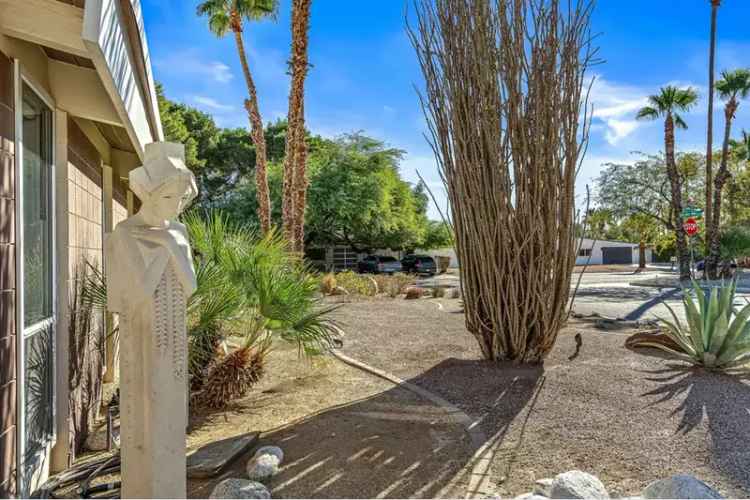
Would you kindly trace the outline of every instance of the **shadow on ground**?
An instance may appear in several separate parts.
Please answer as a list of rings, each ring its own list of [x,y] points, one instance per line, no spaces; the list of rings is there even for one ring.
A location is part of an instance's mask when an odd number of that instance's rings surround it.
[[[467,424],[458,413],[438,406],[398,386],[375,396],[328,409],[264,434],[260,444],[278,444],[285,452],[284,468],[270,485],[273,498],[357,498],[464,497],[472,477],[472,457],[477,448],[487,443],[471,439],[465,429]],[[471,360],[448,359],[408,381],[452,401],[463,401],[461,410],[470,415],[490,415],[476,423],[485,438],[497,443],[502,440],[510,425],[535,396],[543,369],[507,367]],[[226,472],[213,480],[190,482],[189,489],[191,497],[207,497],[217,482],[226,477],[246,477],[245,468],[249,456],[241,458]]]
[[[750,385],[744,382],[749,376],[731,375],[713,372],[678,364],[670,364],[667,368],[649,372],[648,381],[660,383],[657,388],[645,393],[643,397],[658,398],[650,402],[651,405],[666,403],[674,399],[681,402],[673,410],[672,414],[680,416],[679,424],[674,433],[688,435],[700,425],[707,425],[711,441],[712,465],[740,488],[750,485]]]

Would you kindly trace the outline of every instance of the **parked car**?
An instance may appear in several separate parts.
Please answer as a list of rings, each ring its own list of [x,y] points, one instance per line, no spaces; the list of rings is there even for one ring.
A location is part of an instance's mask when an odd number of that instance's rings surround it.
[[[437,273],[437,265],[435,261],[432,257],[424,255],[415,255],[406,255],[401,261],[402,268],[404,272],[418,274],[427,274],[431,276]]]
[[[728,260],[722,261],[719,264],[720,269],[726,270],[732,274],[737,270],[738,265],[735,259]],[[696,263],[696,270],[701,272],[705,271],[705,260],[701,260]]]
[[[358,262],[358,271],[362,273],[389,274],[397,273],[402,271],[402,266],[400,262],[393,257],[388,256],[370,255]]]

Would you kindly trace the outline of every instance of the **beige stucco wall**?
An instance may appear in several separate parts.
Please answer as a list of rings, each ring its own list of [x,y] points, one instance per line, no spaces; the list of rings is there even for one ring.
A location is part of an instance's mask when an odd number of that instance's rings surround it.
[[[46,93],[51,93],[49,75],[48,60],[46,55],[40,46],[14,38],[6,36],[0,33],[0,51],[12,58],[19,59],[22,64],[23,71],[32,79],[34,84],[41,87]]]

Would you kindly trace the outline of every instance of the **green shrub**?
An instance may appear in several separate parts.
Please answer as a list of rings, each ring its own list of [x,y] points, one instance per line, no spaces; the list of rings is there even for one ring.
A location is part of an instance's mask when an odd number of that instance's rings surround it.
[[[432,294],[433,298],[441,298],[445,297],[446,292],[446,288],[442,286],[437,286],[432,289]]]
[[[371,277],[350,271],[345,271],[336,274],[335,278],[338,286],[343,287],[350,295],[375,296],[378,291],[378,285]]]
[[[322,307],[316,297],[319,283],[295,255],[288,252],[286,242],[278,235],[272,232],[264,237],[242,225],[229,223],[224,217],[216,214],[200,215],[192,213],[184,217],[194,254],[198,287],[188,304],[189,367],[193,387],[201,387],[211,366],[217,359],[217,347],[228,337],[244,337],[245,348],[254,352],[258,350],[255,344],[268,336],[297,344],[301,354],[312,355],[325,351],[331,346],[335,331],[327,315],[332,309]],[[241,356],[236,359],[251,359]]]
[[[730,284],[715,288],[707,296],[697,282],[693,281],[692,294],[685,289],[683,302],[688,325],[682,324],[672,309],[667,306],[675,322],[662,320],[665,326],[665,333],[680,346],[682,353],[655,342],[652,346],[666,351],[679,358],[708,369],[723,370],[738,367],[750,361],[750,303],[740,310],[736,310],[733,305],[738,281],[733,280]]]
[[[721,258],[727,260],[750,257],[750,227],[742,225],[733,225],[722,230],[720,242],[721,254]]]
[[[379,292],[387,294],[389,297],[394,298],[405,292],[406,288],[412,284],[414,280],[414,277],[401,273],[397,273],[393,275],[375,275],[374,278],[378,285]]]

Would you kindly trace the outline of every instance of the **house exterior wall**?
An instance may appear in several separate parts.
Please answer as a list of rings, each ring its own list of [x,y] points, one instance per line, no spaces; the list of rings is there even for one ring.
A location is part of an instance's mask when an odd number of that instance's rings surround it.
[[[68,160],[69,164],[68,177],[69,225],[69,267],[71,279],[74,275],[76,266],[85,261],[101,270],[103,260],[102,226],[103,222],[103,199],[101,158],[96,149],[73,120],[68,121]]]
[[[15,160],[14,72],[12,60],[0,51],[0,259],[0,497],[14,496],[16,492],[15,478],[16,464],[16,291],[15,276]]]
[[[632,263],[637,265],[639,257],[639,243],[599,240],[587,239],[582,240],[575,264],[579,266],[586,265],[599,265],[603,264],[603,248],[622,247],[628,247],[632,249]],[[651,248],[646,248],[646,263],[653,262],[653,253]],[[590,258],[586,252],[590,250],[591,254]]]

